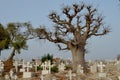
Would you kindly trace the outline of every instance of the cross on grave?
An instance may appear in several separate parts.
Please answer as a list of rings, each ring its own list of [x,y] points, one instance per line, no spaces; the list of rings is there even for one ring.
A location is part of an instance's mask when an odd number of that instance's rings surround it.
[[[42,66],[43,70],[46,70],[47,66],[47,63],[45,61],[43,64],[42,62],[41,68]]]
[[[51,72],[51,68],[52,66],[50,60],[48,62],[48,71],[49,75]]]
[[[5,80],[10,80],[10,78],[8,74],[7,74],[4,76]]]
[[[72,75],[72,70],[69,70],[68,74],[65,76],[69,77],[69,80],[73,80],[72,77],[73,75],[73,77],[77,75],[73,74]]]
[[[65,69],[65,64],[64,63],[60,63],[60,65],[58,67],[59,71],[64,71]]]
[[[37,68],[39,65],[38,66],[37,62],[36,60],[34,67],[35,65],[35,72],[37,72]]]
[[[0,59],[0,75],[2,75],[2,73],[4,70],[4,64]]]
[[[100,68],[100,72],[103,72],[103,67],[105,67],[105,66],[101,61],[99,65],[98,63],[98,67]]]
[[[13,76],[13,72],[14,73],[12,69],[11,69],[9,73],[10,74],[10,78],[14,77]]]
[[[19,64],[18,66],[18,61],[15,61],[14,64],[16,72],[18,72],[18,68]]]
[[[44,76],[42,74],[40,77],[40,80],[44,80]]]
[[[83,74],[83,67],[80,65],[78,65],[77,70],[77,74]]]
[[[32,64],[31,66],[30,62],[27,62],[26,69],[27,67],[27,72],[29,72],[29,68],[32,68]]]

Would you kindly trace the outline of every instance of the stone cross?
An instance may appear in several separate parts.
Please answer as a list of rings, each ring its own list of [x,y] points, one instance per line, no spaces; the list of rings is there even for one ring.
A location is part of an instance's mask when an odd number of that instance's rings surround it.
[[[14,77],[13,76],[13,72],[14,73],[12,69],[11,69],[9,73],[10,73],[10,78]]]
[[[36,60],[34,67],[35,65],[35,72],[37,72],[37,68],[39,65],[38,66],[37,62]]]
[[[29,68],[32,68],[31,64],[29,63],[31,62],[27,62],[26,69],[27,67],[27,72],[29,72]]]
[[[83,67],[80,65],[78,65],[77,70],[78,75],[79,73],[83,74]]]
[[[51,68],[52,66],[50,60],[48,62],[48,71],[49,75],[51,72]]]
[[[100,68],[100,72],[103,72],[103,67],[105,67],[105,66],[101,61],[99,65],[98,63],[98,67]]]
[[[44,64],[43,62],[41,66],[43,67],[43,70],[46,70],[47,66],[47,65],[46,61]]]
[[[72,77],[73,76],[77,76],[74,74],[72,74],[72,70],[69,70],[68,74],[65,76],[69,77],[69,80],[73,80]]]
[[[4,68],[4,65],[2,61],[0,59],[0,73],[3,72]]]
[[[16,71],[17,73],[18,71],[18,61],[15,61],[14,64]]]
[[[44,76],[42,74],[40,77],[41,80],[44,80]]]
[[[60,65],[58,67],[59,71],[64,71],[65,69],[65,64],[64,63],[60,63]]]
[[[4,76],[5,80],[10,80],[10,78],[8,74],[7,74]]]

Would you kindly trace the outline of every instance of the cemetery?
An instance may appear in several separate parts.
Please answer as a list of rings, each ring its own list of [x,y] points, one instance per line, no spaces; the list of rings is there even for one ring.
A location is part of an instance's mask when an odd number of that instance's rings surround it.
[[[64,63],[64,62],[68,60],[66,60],[57,62],[59,64],[53,63],[52,64],[50,60],[46,60],[45,62],[41,62],[40,60],[37,60],[33,62],[34,61],[28,61],[30,62],[26,61],[22,60],[22,61],[20,60],[14,61],[13,66],[14,66],[10,71],[5,73],[4,70],[4,66],[3,62],[5,61],[0,60],[0,80],[120,80],[120,72],[119,70],[120,66],[120,62],[119,60],[103,61],[102,60],[94,61],[88,62],[90,61],[86,61],[86,65],[88,66],[87,69],[88,73],[86,75],[83,71],[83,69],[81,65],[79,65],[77,69],[77,73],[74,73],[72,70],[72,68],[68,68],[66,66],[71,64],[66,63],[68,64]],[[54,68],[54,69],[51,68],[55,67]],[[70,66],[72,67],[72,65]],[[72,61],[71,62],[72,64]]]
[[[67,3],[67,0],[62,1],[52,0],[47,3],[41,0],[35,1],[31,1],[21,0],[17,3],[16,0],[8,2],[4,0],[0,2],[0,11],[1,9],[0,18],[0,80],[120,80],[120,56],[115,52],[119,52],[119,31],[120,30],[118,26],[119,25],[118,14],[114,14],[115,12],[120,13],[116,9],[114,1],[110,0],[110,3],[105,0],[90,1],[86,0],[69,0]],[[89,59],[89,54],[86,59],[87,53],[93,53],[92,60]],[[100,37],[106,35],[110,33],[111,34],[104,38]],[[61,8],[57,9],[59,4]],[[117,55],[117,58],[113,57],[113,56]],[[43,18],[47,16],[48,19]],[[112,33],[111,29],[114,28]],[[56,10],[50,10],[54,8]],[[105,16],[100,13],[102,12]],[[106,20],[104,18],[107,16]],[[105,4],[107,3],[112,5]],[[100,10],[98,10],[99,8],[100,6]],[[93,43],[92,45],[91,47],[91,43]],[[47,55],[44,53],[48,53]],[[63,55],[60,53],[64,53]]]

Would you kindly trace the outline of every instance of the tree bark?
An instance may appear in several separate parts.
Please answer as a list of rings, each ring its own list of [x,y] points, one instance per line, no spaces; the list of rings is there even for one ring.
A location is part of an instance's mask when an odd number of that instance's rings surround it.
[[[83,68],[85,74],[87,70],[86,69],[85,59],[85,55],[84,46],[83,48],[79,47],[74,47],[76,46],[72,47],[71,52],[72,52],[73,66],[73,72],[75,72],[76,74],[78,65],[81,65]]]
[[[4,63],[4,72],[7,73],[10,71],[11,68],[12,70],[13,66],[13,58],[15,54],[15,48],[13,48],[12,52],[9,57]]]

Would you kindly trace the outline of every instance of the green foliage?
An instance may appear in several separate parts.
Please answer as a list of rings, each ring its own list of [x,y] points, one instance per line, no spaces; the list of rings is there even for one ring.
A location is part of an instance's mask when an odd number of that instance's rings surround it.
[[[39,67],[38,65],[37,70],[43,70],[43,69],[40,65]]]
[[[53,60],[53,55],[47,54],[48,55],[44,55],[41,60],[43,62],[48,61],[46,60],[50,60],[52,64]]]
[[[56,73],[58,72],[58,67],[57,66],[53,66],[52,68],[51,66],[51,72]]]
[[[0,25],[0,51],[4,49],[8,49],[10,39],[9,36],[8,32],[6,31],[2,25],[1,23]]]

